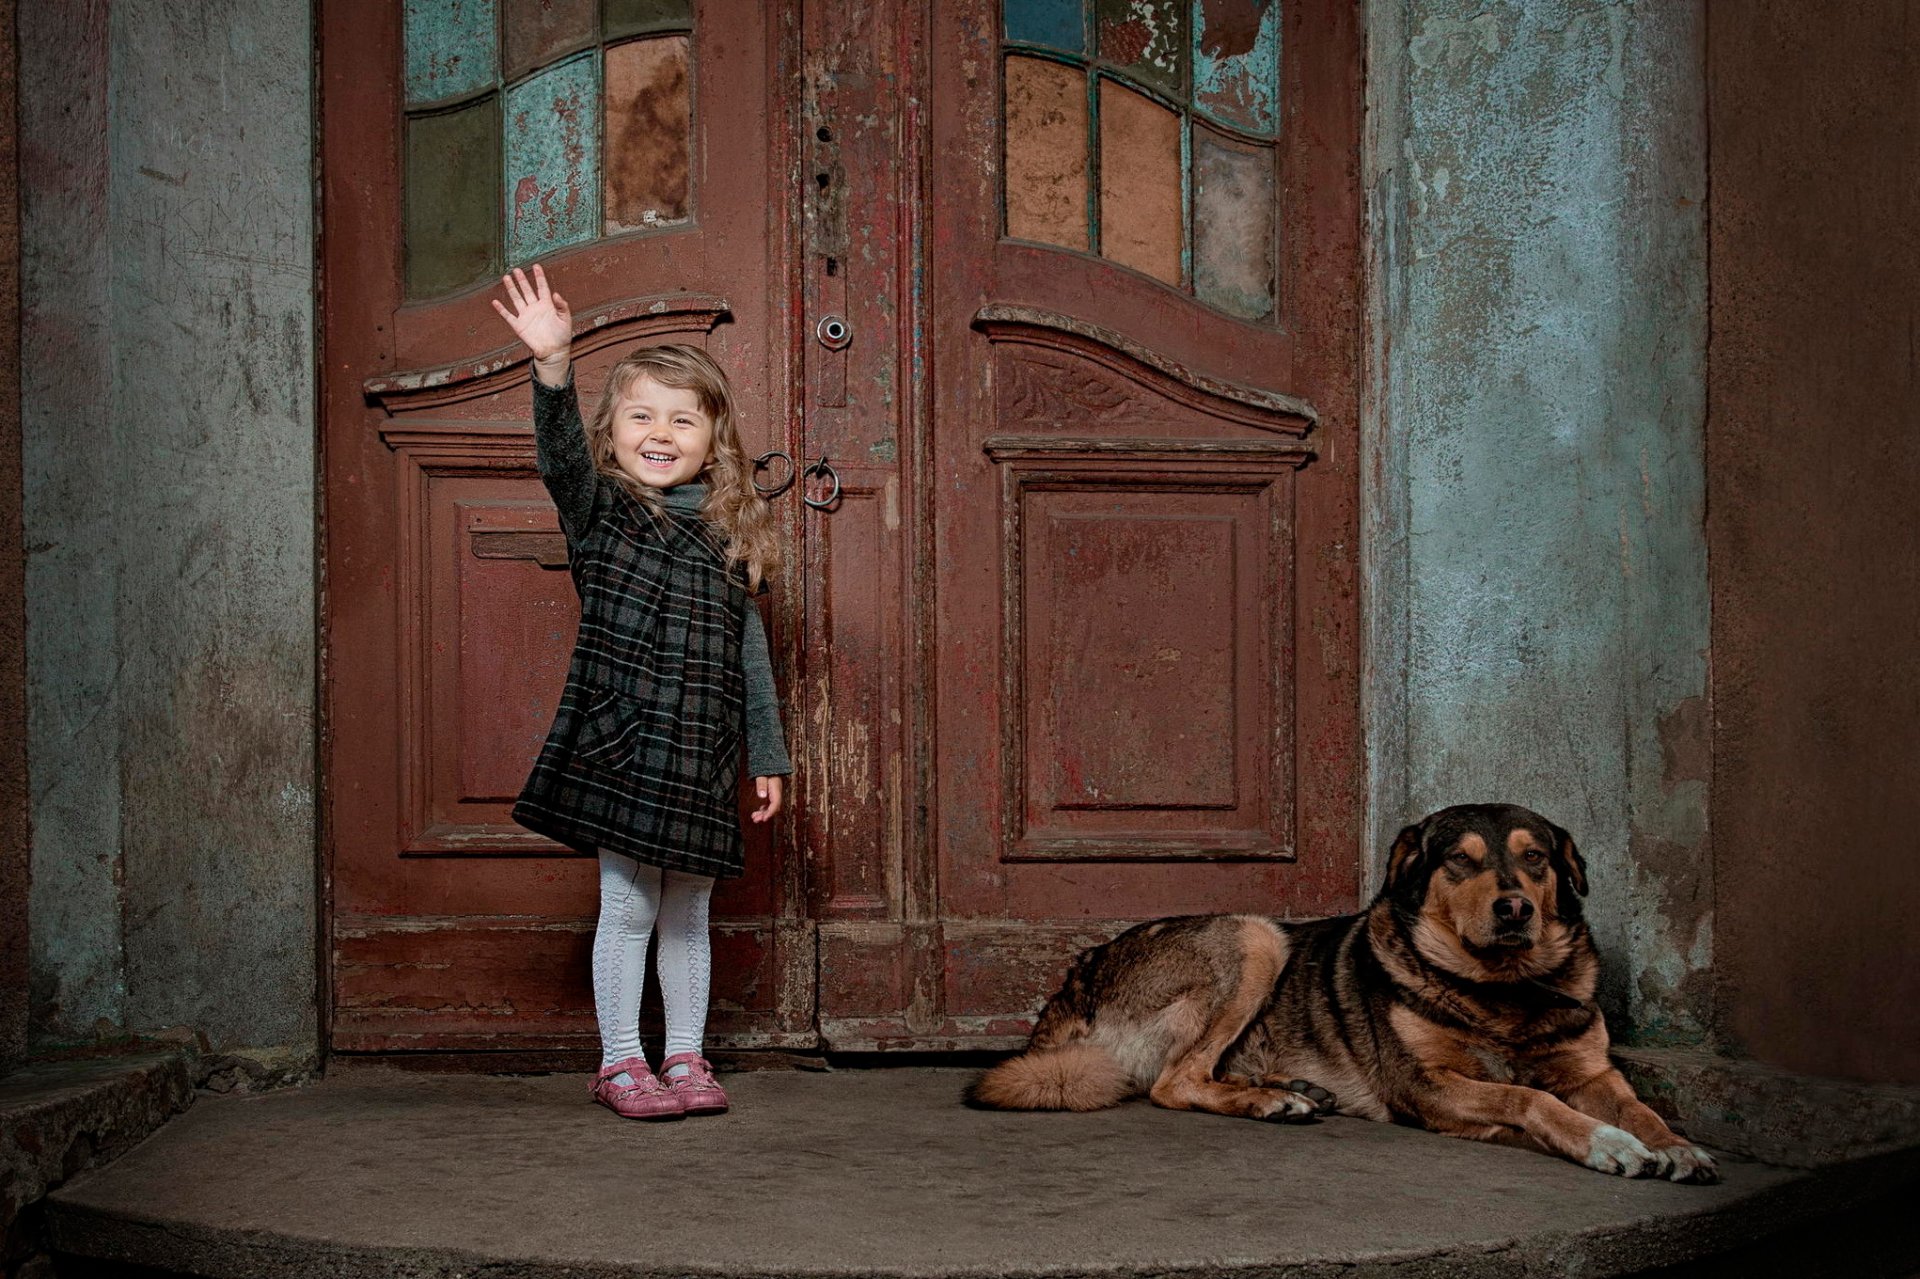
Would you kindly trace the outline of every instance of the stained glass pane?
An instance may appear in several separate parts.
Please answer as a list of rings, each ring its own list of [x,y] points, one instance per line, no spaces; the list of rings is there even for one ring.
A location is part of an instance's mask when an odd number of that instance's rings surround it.
[[[1005,39],[1040,44],[1072,52],[1083,52],[1085,44],[1084,14],[1081,0],[1004,0]]]
[[[1006,64],[1005,157],[1006,234],[1082,250],[1089,248],[1087,207],[1088,175],[1087,95],[1084,71],[1038,58],[1009,57]]]
[[[693,28],[691,0],[604,0],[604,37],[609,40],[629,35],[667,31],[689,31]]]
[[[630,42],[606,50],[605,233],[610,234],[687,221],[690,204],[690,39],[685,36],[667,36]]]
[[[1180,284],[1183,240],[1181,141],[1181,117],[1114,81],[1102,80],[1100,87],[1100,250],[1103,256],[1173,284]]]
[[[1276,213],[1273,149],[1242,143],[1197,127],[1193,131],[1194,199],[1194,283],[1198,298],[1226,312],[1250,319],[1264,319],[1273,312],[1275,287],[1274,250]]]
[[[1098,0],[1098,54],[1131,77],[1176,96],[1184,96],[1187,6],[1192,0]]]
[[[1278,109],[1280,21],[1281,0],[1193,0],[1194,39],[1193,50],[1194,105],[1223,124],[1268,136],[1276,132]]]
[[[506,252],[508,264],[523,263],[564,246],[594,238],[600,231],[598,129],[599,108],[598,55],[588,55],[557,64],[508,91],[505,110],[505,182]]]
[[[492,94],[477,103],[449,112],[413,118],[406,123],[405,233],[407,294],[413,297],[433,296],[464,287],[497,271],[499,258],[498,208],[499,174],[498,100]]]
[[[405,85],[408,106],[450,100],[492,87],[497,77],[494,0],[406,0],[404,11]]]
[[[506,80],[512,80],[565,54],[585,47],[597,39],[597,0],[502,0],[504,7],[502,24]]]

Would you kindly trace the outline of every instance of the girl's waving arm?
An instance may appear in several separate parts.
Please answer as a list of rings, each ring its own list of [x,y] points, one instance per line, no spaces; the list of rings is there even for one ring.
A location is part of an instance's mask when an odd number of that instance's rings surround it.
[[[511,312],[500,300],[494,298],[492,305],[532,353],[535,373],[541,383],[555,390],[563,387],[568,380],[572,321],[570,308],[562,297],[549,289],[542,266],[535,264],[531,283],[520,268],[501,278],[514,308]]]
[[[591,524],[597,481],[572,381],[570,350],[572,320],[570,307],[558,293],[550,290],[541,266],[535,264],[531,281],[519,268],[502,278],[512,310],[495,298],[493,306],[533,355],[533,409],[538,467],[570,539],[579,539]]]

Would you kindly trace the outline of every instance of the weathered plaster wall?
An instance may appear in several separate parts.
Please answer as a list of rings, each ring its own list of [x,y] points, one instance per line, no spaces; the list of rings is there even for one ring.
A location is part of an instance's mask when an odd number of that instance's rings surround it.
[[[1920,388],[1913,355],[1920,280],[1920,165],[1912,141],[1920,132],[1920,4],[1840,0],[1820,5],[1755,2],[1711,9],[1712,311],[1709,441],[1710,542],[1714,568],[1714,837],[1721,1028],[1728,1043],[1772,1064],[1812,1073],[1920,1084],[1920,821]]]
[[[1698,1041],[1708,1028],[1712,921],[1707,833],[1707,568],[1702,524],[1705,313],[1703,16],[1694,2],[1388,0],[1370,7],[1370,181],[1374,323],[1366,570],[1369,587],[1371,820],[1376,855],[1399,823],[1447,803],[1496,799],[1526,803],[1570,828],[1589,860],[1594,888],[1588,911],[1609,964],[1602,999],[1640,1041]]]
[[[0,0],[0,1073],[24,1054],[27,1038],[30,865],[26,723],[23,490],[19,397],[18,328],[19,260],[16,48],[14,0]]]
[[[22,26],[32,115],[24,132],[48,180],[28,209],[28,531],[35,550],[29,587],[35,839],[34,962],[42,1031],[53,1037],[87,1032],[98,1018],[133,1030],[191,1024],[222,1048],[312,1048],[316,1040],[314,763],[315,591],[310,8],[305,0],[124,0],[44,7]]]
[[[117,493],[125,453],[112,409],[107,236],[107,8],[104,0],[27,5],[19,15],[22,206],[22,411],[27,571],[28,734],[33,836],[31,919],[32,1016],[36,1029],[59,1036],[84,1035],[99,1023],[123,1024],[125,999],[120,886],[120,714],[117,645]]]

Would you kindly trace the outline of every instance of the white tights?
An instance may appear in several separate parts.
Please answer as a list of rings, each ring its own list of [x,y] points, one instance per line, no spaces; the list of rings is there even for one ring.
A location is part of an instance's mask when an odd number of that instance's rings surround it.
[[[665,1015],[666,1035],[664,1056],[701,1050],[709,996],[710,964],[708,909],[713,878],[652,867],[622,854],[601,851],[600,861],[600,911],[592,952],[594,999],[605,1065],[642,1055],[638,1022],[649,938],[657,923],[659,938],[657,961]]]

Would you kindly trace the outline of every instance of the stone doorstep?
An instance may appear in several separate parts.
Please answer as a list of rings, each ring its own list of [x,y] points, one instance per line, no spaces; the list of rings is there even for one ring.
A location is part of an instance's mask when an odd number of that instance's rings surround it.
[[[1804,1076],[1754,1062],[1728,1058],[1697,1050],[1616,1048],[1612,1056],[1642,1099],[1693,1138],[1716,1150],[1732,1151],[1765,1163],[1794,1168],[1818,1168],[1920,1145],[1920,1087],[1870,1084]]]
[[[1537,1154],[1345,1118],[1287,1128],[1161,1110],[1141,1102],[1090,1115],[978,1113],[957,1104],[965,1070],[897,1069],[728,1075],[733,1114],[655,1125],[624,1122],[585,1101],[585,1077],[432,1077],[385,1070],[351,1071],[313,1086],[242,1098],[210,1098],[112,1166],[77,1179],[49,1199],[49,1232],[62,1259],[193,1275],[281,1279],[470,1276],[506,1279],[720,1276],[925,1279],[1048,1276],[1280,1279],[1284,1276],[1625,1276],[1725,1253],[1920,1188],[1920,1150],[1901,1151],[1807,1172],[1730,1159],[1722,1186],[1693,1187],[1607,1177]]]
[[[194,1093],[188,1054],[180,1050],[29,1064],[0,1078],[0,1230],[4,1237],[0,1268],[8,1271],[40,1249],[38,1208],[45,1195],[72,1177],[117,1158],[192,1104]]]

